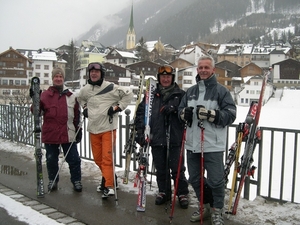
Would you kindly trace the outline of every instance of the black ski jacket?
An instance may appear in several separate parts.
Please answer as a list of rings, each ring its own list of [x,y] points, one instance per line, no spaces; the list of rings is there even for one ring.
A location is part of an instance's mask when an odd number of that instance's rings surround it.
[[[184,126],[182,122],[178,117],[178,106],[185,92],[179,88],[179,87],[175,82],[175,87],[172,92],[168,97],[164,103],[163,98],[157,87],[154,93],[154,96],[152,104],[152,111],[150,121],[150,146],[167,146],[167,135],[169,124],[170,126],[170,146],[180,146],[181,144]],[[145,125],[145,97],[139,105],[136,113],[135,124],[137,131],[144,131]],[[176,110],[167,116],[166,113],[162,112],[162,108],[165,106],[167,107],[172,105]]]

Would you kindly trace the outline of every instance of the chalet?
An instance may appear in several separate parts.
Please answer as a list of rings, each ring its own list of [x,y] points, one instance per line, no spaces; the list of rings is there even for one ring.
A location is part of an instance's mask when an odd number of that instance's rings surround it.
[[[242,84],[240,89],[239,91],[235,91],[235,95],[234,97],[237,104],[237,105],[244,106],[250,106],[251,102],[254,101],[258,101],[260,96],[263,79],[263,78],[260,74],[259,76],[245,77],[243,79],[244,83]],[[263,106],[273,94],[273,85],[267,83],[265,89],[264,95],[263,98]]]
[[[114,48],[110,50],[110,51],[104,58],[106,61],[107,62],[120,66],[124,67],[127,65],[134,63],[138,61],[138,57],[136,57],[134,53],[126,51],[124,51],[118,50]]]
[[[30,84],[30,80],[28,79],[28,75],[32,75],[33,71],[33,61],[16,50],[11,47],[6,51],[2,52],[0,55],[0,94],[1,100],[4,100],[23,93],[24,95],[28,96],[28,89]]]
[[[251,55],[253,47],[253,44],[239,44],[235,43],[233,44],[221,44],[219,49],[217,53],[217,62],[220,62],[226,60],[234,63],[242,67],[250,63],[251,61]]]
[[[217,79],[219,83],[225,86],[230,90],[234,90],[232,89],[236,86],[240,86],[241,82],[240,75],[240,71],[239,71],[241,67],[227,60],[225,60],[215,64],[215,72],[217,76]]]
[[[98,42],[94,42],[86,40],[84,41],[82,41],[80,49],[78,56],[78,60],[80,61],[80,66],[78,67],[82,68],[87,67],[89,63],[94,62],[98,62],[102,63],[106,60],[104,58],[106,54],[106,48],[102,44]]]
[[[193,64],[194,65],[198,65],[198,61],[201,56],[206,55],[207,55],[206,51],[200,47],[196,44],[192,45],[188,45],[186,46],[179,52],[178,57],[179,58],[183,59]]]
[[[40,88],[45,90],[46,89],[52,84],[52,77],[51,73],[54,67],[55,68],[56,67],[57,57],[55,52],[42,50],[40,49],[36,51],[36,50],[17,49],[18,53],[19,52],[26,57],[32,60],[33,72],[28,74],[28,78],[30,79],[35,76],[40,78]],[[59,64],[63,67],[61,67],[65,72],[65,64],[61,63],[63,64]]]
[[[278,88],[288,87],[291,88],[300,88],[300,62],[293,59],[286,59],[286,60],[273,64],[272,67],[273,68],[272,73],[273,77],[272,78],[273,84]]]

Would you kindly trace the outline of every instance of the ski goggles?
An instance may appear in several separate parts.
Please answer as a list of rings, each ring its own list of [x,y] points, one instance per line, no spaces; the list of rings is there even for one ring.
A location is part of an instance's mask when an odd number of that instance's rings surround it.
[[[161,65],[158,69],[158,74],[173,74],[174,72],[174,68],[170,66],[166,65],[162,66]]]
[[[89,71],[93,69],[97,70],[101,70],[102,69],[102,65],[99,63],[91,63],[88,65],[88,69]]]

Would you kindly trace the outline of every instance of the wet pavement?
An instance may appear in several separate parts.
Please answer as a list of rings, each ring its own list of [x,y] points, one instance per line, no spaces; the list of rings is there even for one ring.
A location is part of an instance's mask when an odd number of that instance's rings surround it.
[[[127,191],[122,191],[122,185],[118,191],[118,204],[117,206],[114,197],[102,201],[101,194],[96,192],[95,178],[84,175],[82,179],[83,191],[80,193],[73,191],[73,187],[69,179],[69,175],[61,175],[58,185],[58,190],[50,193],[46,193],[43,198],[37,198],[36,193],[36,184],[35,161],[26,156],[13,152],[5,152],[0,150],[0,163],[1,167],[0,174],[0,193],[7,195],[13,195],[18,194],[24,197],[14,199],[23,203],[59,222],[70,225],[84,225],[82,224],[95,225],[101,224],[108,225],[139,225],[143,224],[156,225],[170,224],[169,214],[171,209],[166,209],[166,205],[158,206],[154,205],[155,197],[151,195],[147,195],[147,205],[146,212],[137,212],[135,207],[137,198],[136,194]],[[172,224],[176,225],[195,224],[189,221],[190,215],[197,209],[191,206],[187,209],[182,209],[176,203]],[[241,225],[241,223],[230,221],[225,218],[225,224]],[[43,170],[45,185],[45,189],[48,181],[46,177],[46,169],[44,164]],[[210,224],[210,220],[204,221],[204,225]],[[2,223],[1,217],[1,224],[10,224],[8,223]]]

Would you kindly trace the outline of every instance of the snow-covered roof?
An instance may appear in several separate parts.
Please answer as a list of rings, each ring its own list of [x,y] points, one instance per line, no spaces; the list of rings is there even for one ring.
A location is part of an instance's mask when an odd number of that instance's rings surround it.
[[[43,52],[43,51],[40,53],[39,53],[36,51],[32,51],[32,60],[37,60],[52,61],[57,61],[57,57],[55,53],[56,52]]]
[[[115,49],[115,51],[119,53],[122,57],[127,58],[132,58],[137,59],[139,58],[135,56],[134,53],[123,51],[122,51]]]
[[[148,52],[150,52],[155,48],[155,44],[159,41],[147,41],[146,43],[145,41],[145,45],[147,48]]]
[[[242,79],[242,77],[232,77],[232,80],[241,81]]]
[[[221,55],[227,54],[231,55],[240,54],[251,54],[253,48],[253,44],[240,44],[234,43],[232,44],[221,44],[217,53],[218,54],[223,54]]]

